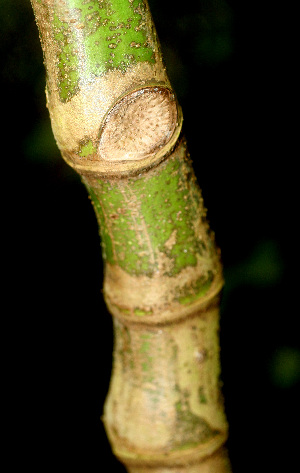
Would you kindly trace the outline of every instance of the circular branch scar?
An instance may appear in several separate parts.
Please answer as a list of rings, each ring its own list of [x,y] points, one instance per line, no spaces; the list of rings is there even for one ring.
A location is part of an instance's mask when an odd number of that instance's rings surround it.
[[[163,148],[170,140],[177,126],[177,107],[175,98],[173,94],[169,89],[161,87],[146,87],[146,88],[134,91],[119,100],[109,112],[106,117],[100,131],[99,153],[102,159],[109,161],[141,160],[153,156]]]

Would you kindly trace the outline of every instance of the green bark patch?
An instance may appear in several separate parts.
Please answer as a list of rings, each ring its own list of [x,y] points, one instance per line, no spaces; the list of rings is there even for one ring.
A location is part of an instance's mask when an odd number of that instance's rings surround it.
[[[186,285],[182,288],[177,290],[179,294],[178,300],[181,304],[186,305],[191,304],[196,301],[200,298],[204,296],[209,289],[213,281],[214,277],[213,272],[208,272],[207,275],[201,277],[197,280],[188,285]]]
[[[148,315],[152,315],[153,313],[153,311],[151,310],[146,310],[138,308],[135,308],[134,310],[134,314],[140,317],[146,316]]]
[[[54,38],[58,45],[59,91],[62,102],[70,100],[78,91],[79,75],[83,79],[91,79],[95,76],[99,76],[111,69],[118,69],[125,71],[127,67],[138,62],[144,62],[155,63],[154,52],[158,45],[153,46],[153,37],[149,39],[149,29],[145,18],[146,6],[143,0],[131,0],[120,2],[120,0],[66,0],[64,9],[54,16],[53,22]],[[64,21],[63,15],[67,12],[68,22]]]
[[[79,90],[79,68],[78,70],[79,63],[76,45],[76,37],[74,31],[70,28],[68,23],[63,21],[55,13],[53,22],[54,38],[58,46],[58,61],[57,65],[59,70],[58,77],[58,81],[59,93],[61,101],[65,102],[71,99]]]
[[[218,435],[219,431],[215,429],[212,429],[206,420],[194,414],[190,409],[187,401],[183,400],[176,403],[175,407],[176,411],[176,426],[174,430],[174,449],[186,449],[194,447],[194,446],[208,442],[211,438]]]
[[[78,152],[78,155],[85,158],[89,156],[92,156],[98,151],[91,140],[86,140],[81,146]]]
[[[208,236],[206,227],[202,222],[204,213],[200,191],[189,163],[176,155],[156,169],[143,176],[115,181],[105,181],[99,180],[97,189],[89,189],[99,221],[104,257],[109,263],[118,265],[131,275],[146,275],[151,276],[158,270],[162,254],[166,256],[167,263],[164,269],[164,274],[171,277],[178,274],[186,267],[195,267],[199,258],[209,259],[211,255],[210,240]],[[182,304],[192,302],[202,295],[204,285],[209,282],[207,277],[197,283],[183,294],[179,294],[179,299]],[[202,224],[202,235],[197,231]]]
[[[109,222],[106,222],[106,217],[101,204],[102,201],[98,198],[98,196],[90,186],[88,189],[94,208],[97,218],[99,226],[101,238],[102,252],[103,259],[110,262],[114,262],[115,260],[114,256],[113,243],[109,229]]]
[[[149,234],[153,247],[166,254],[173,262],[172,268],[168,272],[170,276],[177,274],[186,266],[196,266],[197,240],[193,227],[190,212],[187,206],[190,202],[189,195],[189,190],[183,181],[184,177],[181,173],[181,164],[179,160],[174,161],[172,160],[164,168],[160,174],[146,180],[144,184],[137,180],[134,184],[135,189],[141,194],[141,210],[145,219],[146,227],[150,229]]]
[[[152,382],[155,378],[154,372],[155,364],[155,360],[154,356],[152,335],[147,333],[145,334],[141,334],[141,342],[139,350],[139,356],[138,356],[143,375],[143,382],[147,383],[148,382]],[[155,345],[155,339],[154,342]]]
[[[200,386],[198,390],[198,395],[200,404],[207,404],[207,398],[205,394],[205,388],[204,386]]]

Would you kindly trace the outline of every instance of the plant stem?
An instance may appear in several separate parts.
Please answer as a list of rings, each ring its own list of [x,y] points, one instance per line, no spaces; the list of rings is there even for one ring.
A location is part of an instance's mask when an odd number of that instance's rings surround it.
[[[219,253],[205,217],[206,213],[181,129],[182,114],[164,67],[158,42],[147,2],[143,0],[32,0],[43,48],[47,75],[47,100],[53,131],[63,157],[80,175],[91,197],[99,225],[105,270],[104,279],[104,297],[114,320],[115,337],[113,371],[109,392],[104,408],[103,420],[115,455],[125,464],[129,472],[166,473],[177,468],[183,473],[230,473],[230,466],[223,446],[227,436],[227,426],[220,389],[219,331],[219,297],[223,282]]]

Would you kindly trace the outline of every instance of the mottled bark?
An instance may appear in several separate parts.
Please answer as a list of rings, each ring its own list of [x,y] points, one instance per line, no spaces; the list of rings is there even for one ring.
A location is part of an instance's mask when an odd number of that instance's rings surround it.
[[[181,130],[182,113],[164,67],[158,42],[147,2],[143,0],[32,0],[43,47],[47,77],[47,100],[53,131],[63,157],[80,175],[89,192],[99,224],[104,265],[104,297],[114,320],[115,337],[113,371],[109,392],[104,408],[103,420],[115,455],[125,464],[129,472],[229,473],[230,467],[224,446],[227,436],[227,426],[220,388],[219,331],[219,301],[223,280],[219,253],[205,217],[206,212]]]

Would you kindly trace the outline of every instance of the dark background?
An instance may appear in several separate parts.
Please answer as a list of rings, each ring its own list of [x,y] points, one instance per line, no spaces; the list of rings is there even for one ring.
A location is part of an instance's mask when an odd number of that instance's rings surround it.
[[[222,303],[221,338],[222,379],[230,430],[229,449],[234,473],[295,471],[299,435],[299,411],[300,349],[298,325],[299,312],[298,173],[299,148],[295,137],[298,118],[298,102],[295,12],[283,2],[206,0],[183,2],[151,0],[150,4],[164,53],[168,71],[184,111],[184,128],[196,172],[208,211],[208,216],[222,253],[226,281]],[[112,343],[112,324],[102,300],[102,264],[97,225],[91,204],[78,176],[62,160],[52,135],[44,93],[45,83],[41,48],[29,0],[1,0],[0,33],[2,117],[2,180],[3,292],[4,390],[7,400],[3,411],[9,418],[6,437],[12,467],[18,461],[39,472],[46,467],[70,470],[125,472],[112,455],[99,419],[110,379]]]

